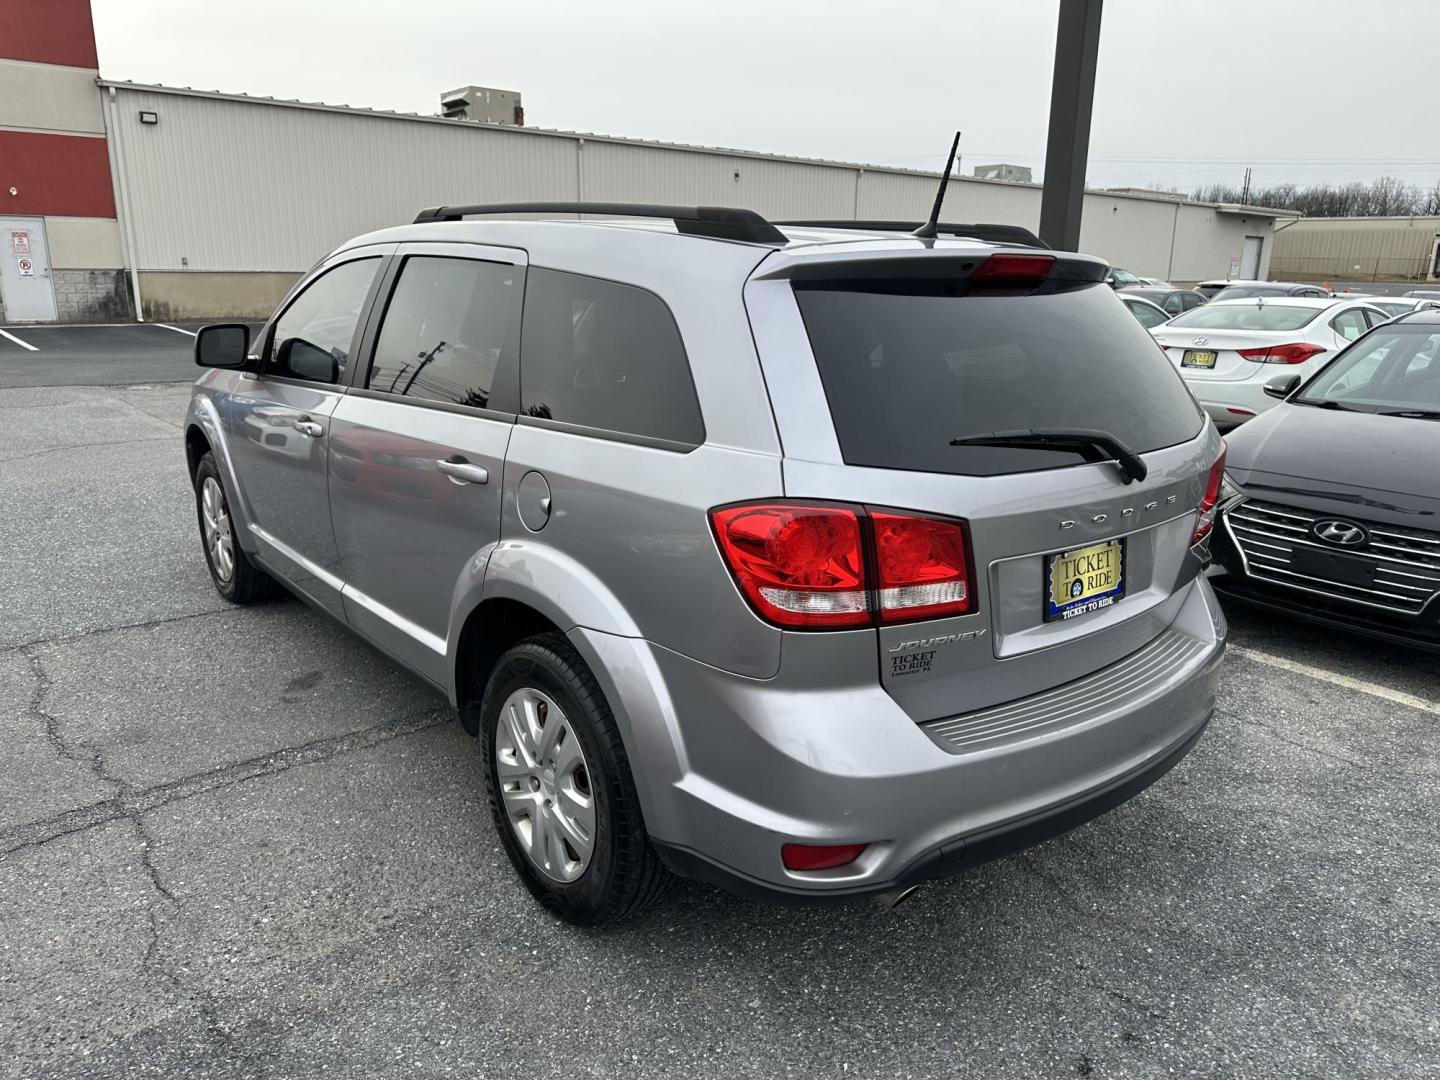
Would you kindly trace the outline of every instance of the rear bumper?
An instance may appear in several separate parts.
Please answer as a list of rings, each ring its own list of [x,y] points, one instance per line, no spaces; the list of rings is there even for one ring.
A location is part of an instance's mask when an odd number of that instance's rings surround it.
[[[906,888],[957,874],[1036,845],[1081,826],[1130,800],[1165,775],[1189,753],[1208,725],[1210,718],[1206,713],[1199,726],[1139,768],[1077,798],[977,833],[949,840],[921,854],[891,879],[848,889],[817,890],[748,877],[697,852],[658,841],[654,843],[663,861],[677,874],[706,882],[752,900],[805,904],[846,901]]]
[[[742,893],[804,899],[866,895],[952,873],[1087,822],[1151,784],[1188,752],[1212,714],[1226,625],[1210,587],[1202,579],[1191,583],[1168,634],[1188,642],[1183,657],[1150,666],[1141,686],[1129,657],[1112,666],[1118,671],[1116,692],[1110,702],[1092,683],[1082,690],[1089,705],[1066,712],[1063,692],[1072,684],[1016,701],[1016,706],[1045,705],[1044,715],[1025,729],[976,745],[945,744],[901,709],[876,679],[877,653],[873,633],[809,635],[807,641],[824,637],[822,660],[797,654],[822,644],[796,644],[774,680],[744,680],[635,639],[572,632],[628,729],[627,745],[649,832],[665,860],[681,873],[705,879]],[[853,865],[809,874],[786,870],[779,859],[783,843],[869,844]]]
[[[1214,380],[1208,381],[1186,380],[1187,385],[1198,401],[1217,426],[1229,428],[1245,422],[1266,411],[1279,402],[1264,393],[1264,379],[1247,378],[1233,381]],[[1277,366],[1262,365],[1266,379],[1285,372]]]

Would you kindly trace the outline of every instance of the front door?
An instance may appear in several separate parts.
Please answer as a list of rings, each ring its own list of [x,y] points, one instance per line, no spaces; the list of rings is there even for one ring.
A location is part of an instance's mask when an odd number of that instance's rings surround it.
[[[332,417],[330,494],[348,621],[363,633],[441,685],[449,684],[445,661],[453,597],[463,576],[483,569],[489,548],[499,540],[503,468],[514,419],[519,322],[524,256],[519,250],[464,244],[403,244],[367,369]]]
[[[377,286],[385,250],[370,248],[347,252],[320,269],[290,300],[260,343],[261,363],[258,375],[239,380],[224,410],[228,441],[249,522],[263,562],[273,565],[288,582],[343,619],[338,561],[327,491],[331,417],[341,397],[371,291]]]
[[[1261,252],[1263,245],[1263,236],[1245,236],[1243,242],[1240,277],[1244,280],[1258,280],[1260,275]]]
[[[44,224],[41,218],[0,217],[0,302],[4,320],[11,323],[32,322],[54,322],[57,316]]]

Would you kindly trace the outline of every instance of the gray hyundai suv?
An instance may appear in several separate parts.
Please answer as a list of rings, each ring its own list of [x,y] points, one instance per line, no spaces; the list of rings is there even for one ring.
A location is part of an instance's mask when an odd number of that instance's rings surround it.
[[[1184,757],[1211,718],[1226,625],[1202,570],[1223,470],[1224,444],[1180,379],[1108,286],[1104,262],[1015,240],[1023,230],[951,225],[923,237],[884,227],[776,226],[750,211],[709,208],[531,204],[441,208],[342,245],[303,277],[255,339],[238,323],[202,329],[185,441],[206,560],[221,595],[244,604],[288,588],[445,693],[482,747],[495,828],[520,878],[541,903],[567,921],[596,925],[640,910],[678,873],[759,897],[806,900],[874,895],[892,904],[917,885],[1062,832],[1130,798]],[[464,220],[517,210],[626,215],[623,219]]]

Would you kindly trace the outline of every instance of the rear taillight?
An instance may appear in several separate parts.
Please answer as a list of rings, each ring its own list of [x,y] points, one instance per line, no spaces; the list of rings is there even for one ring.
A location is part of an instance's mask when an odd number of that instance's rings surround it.
[[[970,611],[968,556],[964,527],[960,522],[873,509],[868,515],[873,529],[878,574],[879,610],[881,621],[892,622],[957,615]]]
[[[966,522],[888,509],[836,504],[775,501],[716,508],[710,515],[719,548],[743,595],[761,617],[786,628],[845,628],[937,618],[969,613],[975,609]]]
[[[1037,287],[1047,279],[1054,266],[1055,258],[1051,256],[1024,254],[996,254],[988,257],[975,268],[965,281],[965,288],[969,290],[980,288],[1017,289]]]
[[[866,625],[871,622],[860,533],[861,512],[851,507],[773,503],[729,507],[711,511],[712,523],[722,552],[743,593],[761,615],[777,624],[794,627],[838,627]]]
[[[1209,473],[1204,494],[1198,508],[1199,515],[1192,539],[1192,545],[1197,544],[1208,536],[1213,528],[1223,480],[1227,449],[1226,445],[1222,439],[1221,450]]]
[[[1280,364],[1300,364],[1327,350],[1323,347],[1310,343],[1290,343],[1271,347],[1237,350],[1240,356],[1254,362]]]

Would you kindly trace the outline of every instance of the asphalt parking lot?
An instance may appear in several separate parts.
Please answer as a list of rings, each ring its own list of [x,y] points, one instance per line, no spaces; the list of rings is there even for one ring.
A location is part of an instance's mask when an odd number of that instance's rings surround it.
[[[1440,1077],[1440,663],[1434,658],[1235,610],[1217,717],[1194,753],[1150,791],[1098,821],[1039,848],[923,890],[902,908],[774,909],[685,884],[648,918],[598,934],[555,923],[516,885],[483,806],[478,753],[441,699],[336,626],[295,601],[232,609],[213,593],[198,545],[179,437],[192,369],[184,333],[129,326],[122,349],[105,334],[68,329],[66,349],[26,351],[0,341],[0,1002],[0,1076],[737,1077]]]

